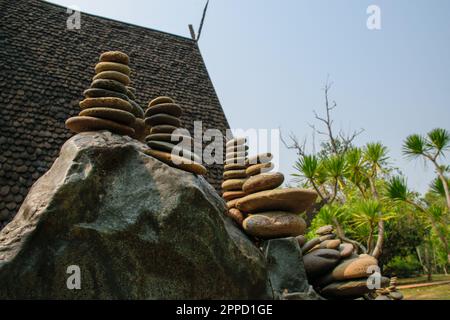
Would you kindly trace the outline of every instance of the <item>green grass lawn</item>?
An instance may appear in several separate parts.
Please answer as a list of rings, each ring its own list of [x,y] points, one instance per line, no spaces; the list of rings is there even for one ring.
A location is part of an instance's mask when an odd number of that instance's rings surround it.
[[[402,285],[408,285],[413,284],[424,283],[429,282],[426,275],[425,275],[413,278],[399,278],[397,283],[399,286]],[[439,274],[435,274],[433,275],[432,276],[432,282],[439,281],[450,281],[450,275]]]
[[[450,285],[448,282],[447,284],[407,289],[401,289],[401,291],[404,295],[404,300],[450,300]],[[426,275],[418,277],[414,278],[410,278],[398,279],[398,285],[409,285],[416,284],[425,283],[429,282]],[[432,282],[443,281],[450,281],[450,275],[432,275]]]
[[[446,284],[442,285],[438,285],[426,287],[409,289],[402,289],[401,291],[404,295],[404,300],[450,300],[450,284]]]

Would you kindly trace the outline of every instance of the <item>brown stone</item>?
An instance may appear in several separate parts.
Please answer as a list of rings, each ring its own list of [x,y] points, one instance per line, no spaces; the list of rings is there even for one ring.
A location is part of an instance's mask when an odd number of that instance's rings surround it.
[[[338,239],[335,239],[331,240],[326,240],[320,243],[320,248],[327,249],[338,249],[338,248],[341,243],[342,242]]]
[[[226,148],[226,153],[239,152],[244,152],[248,150],[250,148],[247,145],[243,144],[242,145],[227,147]]]
[[[89,108],[84,110],[80,112],[79,116],[85,116],[111,120],[125,125],[130,126],[134,123],[136,119],[134,115],[129,112],[117,109],[113,109],[104,107],[97,108]]]
[[[109,51],[101,54],[99,60],[101,62],[111,62],[120,63],[126,65],[130,64],[129,63],[129,56],[126,54],[122,52],[118,51]]]
[[[339,247],[340,254],[342,258],[346,258],[352,255],[353,251],[354,251],[354,247],[352,244],[348,243],[342,243]]]
[[[283,183],[284,179],[284,175],[280,173],[265,173],[267,174],[262,174],[250,177],[243,186],[243,190],[249,194],[261,191],[269,190],[274,189],[278,187]]]
[[[225,159],[228,160],[232,159],[245,157],[247,156],[247,152],[243,151],[244,152],[238,151],[240,152],[234,152],[226,153]]]
[[[334,228],[332,225],[327,225],[319,228],[316,232],[317,235],[321,236],[329,234],[333,232]]]
[[[237,204],[237,208],[245,212],[252,212],[250,213],[274,210],[286,211],[296,213],[301,213],[310,207],[314,202],[317,196],[317,193],[311,190],[295,188],[288,188],[284,189],[279,189],[263,191],[251,194],[239,200]]]
[[[147,144],[150,148],[161,151],[171,153],[176,153],[177,156],[182,157],[186,159],[190,159],[198,163],[201,163],[201,158],[194,153],[188,150],[184,149],[177,145],[168,142],[158,141],[148,141]]]
[[[370,267],[378,264],[377,260],[373,257],[367,256],[367,257],[345,260],[335,268],[332,273],[334,279],[339,280],[343,280],[367,277],[372,273],[368,272]]]
[[[134,117],[142,119],[144,118],[144,114],[143,110],[138,103],[132,100],[129,100],[131,105],[132,105],[132,110],[131,112],[136,116]]]
[[[117,134],[126,135],[132,136],[135,132],[133,128],[118,123],[110,120],[103,119],[85,116],[78,116],[70,118],[66,121],[66,127],[73,131],[77,133],[90,131],[94,131],[107,130]]]
[[[360,297],[374,290],[368,288],[367,283],[367,279],[361,279],[359,280],[354,280],[338,282],[334,282],[328,285],[321,290],[320,294],[325,297],[340,298],[355,298]],[[381,277],[381,286],[383,287],[388,283],[389,279],[385,277]]]
[[[244,220],[243,225],[244,230],[251,235],[260,238],[276,238],[303,235],[306,229],[306,223],[300,216],[288,212],[276,211],[271,212],[267,212],[251,215]]]
[[[227,180],[222,183],[222,187],[223,191],[240,191],[242,190],[242,186],[246,180],[247,179],[229,179],[231,180]],[[244,211],[245,213],[245,209],[240,211]]]
[[[246,169],[247,171],[246,172],[248,176],[251,176],[263,173],[266,173],[273,169],[274,166],[273,163],[265,163],[263,164],[259,164],[251,165]]]
[[[171,98],[166,96],[160,96],[150,101],[148,107],[152,107],[157,105],[159,104],[172,103],[172,104],[176,102]]]
[[[128,86],[125,88],[127,89],[127,93],[126,94],[130,100],[136,100],[136,98],[135,89]]]
[[[229,140],[226,144],[226,148],[236,146],[242,145],[246,143],[247,142],[246,138],[236,138]]]
[[[223,193],[222,197],[223,197],[225,201],[230,201],[235,199],[240,198],[246,195],[246,193],[242,191],[227,191]]]
[[[147,134],[147,127],[145,124],[144,120],[139,118],[135,118],[135,122],[130,126],[135,130],[135,134],[131,136],[133,137],[133,138],[140,141],[144,141],[145,138]]]
[[[126,94],[127,92],[126,87],[121,83],[115,80],[103,79],[97,79],[92,82],[91,87],[91,88],[95,88],[108,90],[117,92],[122,94]]]
[[[108,79],[117,81],[121,83],[126,86],[130,83],[130,78],[126,75],[122,73],[115,71],[104,71],[95,75],[93,78],[94,81],[98,79]]]
[[[163,133],[159,133],[157,134],[152,134],[148,135],[145,139],[147,141],[163,141],[172,143],[176,144],[181,143],[192,146],[193,144],[193,139],[189,136],[179,134],[171,133],[173,134]]]
[[[235,208],[235,205],[238,199],[234,199],[234,200],[229,201],[225,204],[227,204],[227,207],[228,209]]]
[[[268,163],[272,161],[273,157],[274,156],[270,153],[262,153],[248,158],[247,161],[247,163],[251,165],[256,164]]]
[[[336,266],[340,259],[339,251],[331,249],[318,249],[304,255],[303,259],[305,270],[308,276],[308,279],[311,280],[317,277],[325,274],[330,271]]]
[[[180,106],[176,104],[172,103],[163,103],[150,107],[146,110],[145,115],[146,118],[161,113],[170,115],[176,117],[180,117],[182,113],[182,110]]]
[[[131,71],[130,68],[126,65],[121,63],[111,62],[99,62],[95,67],[95,72],[98,73],[105,71],[115,71],[120,72],[129,76]]]
[[[227,211],[227,215],[231,218],[240,226],[242,226],[243,220],[244,222],[244,217],[243,213],[239,210],[235,208],[232,208]]]
[[[172,154],[170,153],[154,150],[149,149],[145,151],[146,154],[151,156],[165,163],[170,166],[189,172],[200,175],[204,175],[207,173],[207,169],[200,164]]]
[[[336,235],[334,234],[328,234],[326,235],[320,236],[319,238],[321,242],[328,240],[330,240],[336,238]]]
[[[226,171],[231,170],[245,170],[247,168],[245,164],[226,164],[224,167],[225,172]]]
[[[161,114],[156,114],[147,118],[145,118],[145,122],[146,124],[151,126],[164,125],[170,125],[175,127],[179,127],[181,126],[181,122],[179,118],[166,114],[165,114],[159,113]]]
[[[83,110],[90,108],[110,108],[117,109],[129,112],[133,111],[132,110],[132,105],[126,100],[120,98],[112,97],[100,97],[96,98],[87,98],[83,100],[79,103],[80,108]]]
[[[128,98],[126,94],[122,94],[114,91],[102,89],[94,88],[90,88],[86,90],[83,93],[86,98],[103,98],[112,97],[119,98],[123,100],[128,101]]]
[[[150,132],[150,134],[164,133],[168,133],[170,134],[174,131],[178,129],[179,128],[169,125],[158,125],[156,126],[152,126]]]
[[[226,158],[225,163],[226,165],[233,164],[245,165],[246,157],[237,157],[239,158],[227,159]]]
[[[226,170],[228,171],[224,171],[223,176],[224,180],[233,179],[247,178],[246,174],[245,170]]]
[[[304,235],[300,235],[296,237],[296,238],[298,242],[300,247],[302,247],[306,242],[306,237]]]

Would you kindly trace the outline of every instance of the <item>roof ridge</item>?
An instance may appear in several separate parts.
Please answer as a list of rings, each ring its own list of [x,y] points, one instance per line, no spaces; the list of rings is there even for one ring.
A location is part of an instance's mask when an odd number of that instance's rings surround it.
[[[164,31],[159,30],[152,28],[139,25],[128,22],[123,21],[94,14],[81,11],[80,11],[82,14],[102,19],[109,21],[123,24],[152,31],[172,36],[176,37],[196,43],[196,41],[186,36],[184,36]],[[51,2],[47,0],[43,0],[42,2],[50,6],[52,6],[66,9],[70,9],[71,8],[62,5]]]

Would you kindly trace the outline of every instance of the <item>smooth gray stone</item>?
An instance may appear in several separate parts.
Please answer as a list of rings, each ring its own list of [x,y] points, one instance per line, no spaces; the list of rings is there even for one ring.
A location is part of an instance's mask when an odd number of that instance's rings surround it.
[[[304,267],[302,254],[296,238],[294,237],[287,238],[281,238],[264,241],[263,246],[263,251],[267,261],[267,266],[269,278],[273,289],[276,295],[281,295],[286,290],[289,292],[307,292],[309,288],[309,285]]]

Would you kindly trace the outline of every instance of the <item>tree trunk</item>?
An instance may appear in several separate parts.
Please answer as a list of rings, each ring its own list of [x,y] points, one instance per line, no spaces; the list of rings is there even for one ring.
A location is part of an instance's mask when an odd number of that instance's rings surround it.
[[[431,265],[431,261],[429,253],[429,243],[426,243],[425,248],[425,259],[427,267],[427,271],[428,271],[427,275],[427,279],[429,282],[432,281],[432,274]]]
[[[339,238],[344,242],[346,242],[352,244],[357,253],[359,248],[359,252],[364,253],[364,254],[368,253],[367,249],[360,243],[354,240],[349,239],[345,236],[345,232],[344,232],[342,227],[335,217],[334,219],[333,217],[333,221],[336,228],[336,233],[338,237]]]
[[[378,230],[378,235],[376,244],[374,249],[371,255],[377,259],[379,258],[382,252],[382,250],[384,242],[384,222],[382,219],[382,215],[380,211],[379,215]],[[375,185],[374,177],[369,177],[369,182],[371,189],[372,192],[375,199],[379,200],[379,195]]]
[[[378,235],[376,244],[372,254],[372,256],[378,259],[380,256],[381,255],[384,242],[384,221],[382,220],[380,220],[378,224]]]
[[[428,272],[427,268],[422,259],[420,252],[420,249],[417,245],[416,250],[416,251],[419,262],[420,263],[423,270],[423,273],[425,274],[429,273]]]
[[[438,164],[434,159],[433,161],[434,166],[435,164],[437,174],[443,185],[444,190],[446,199],[446,203],[449,210],[450,210],[450,193],[447,180]]]

